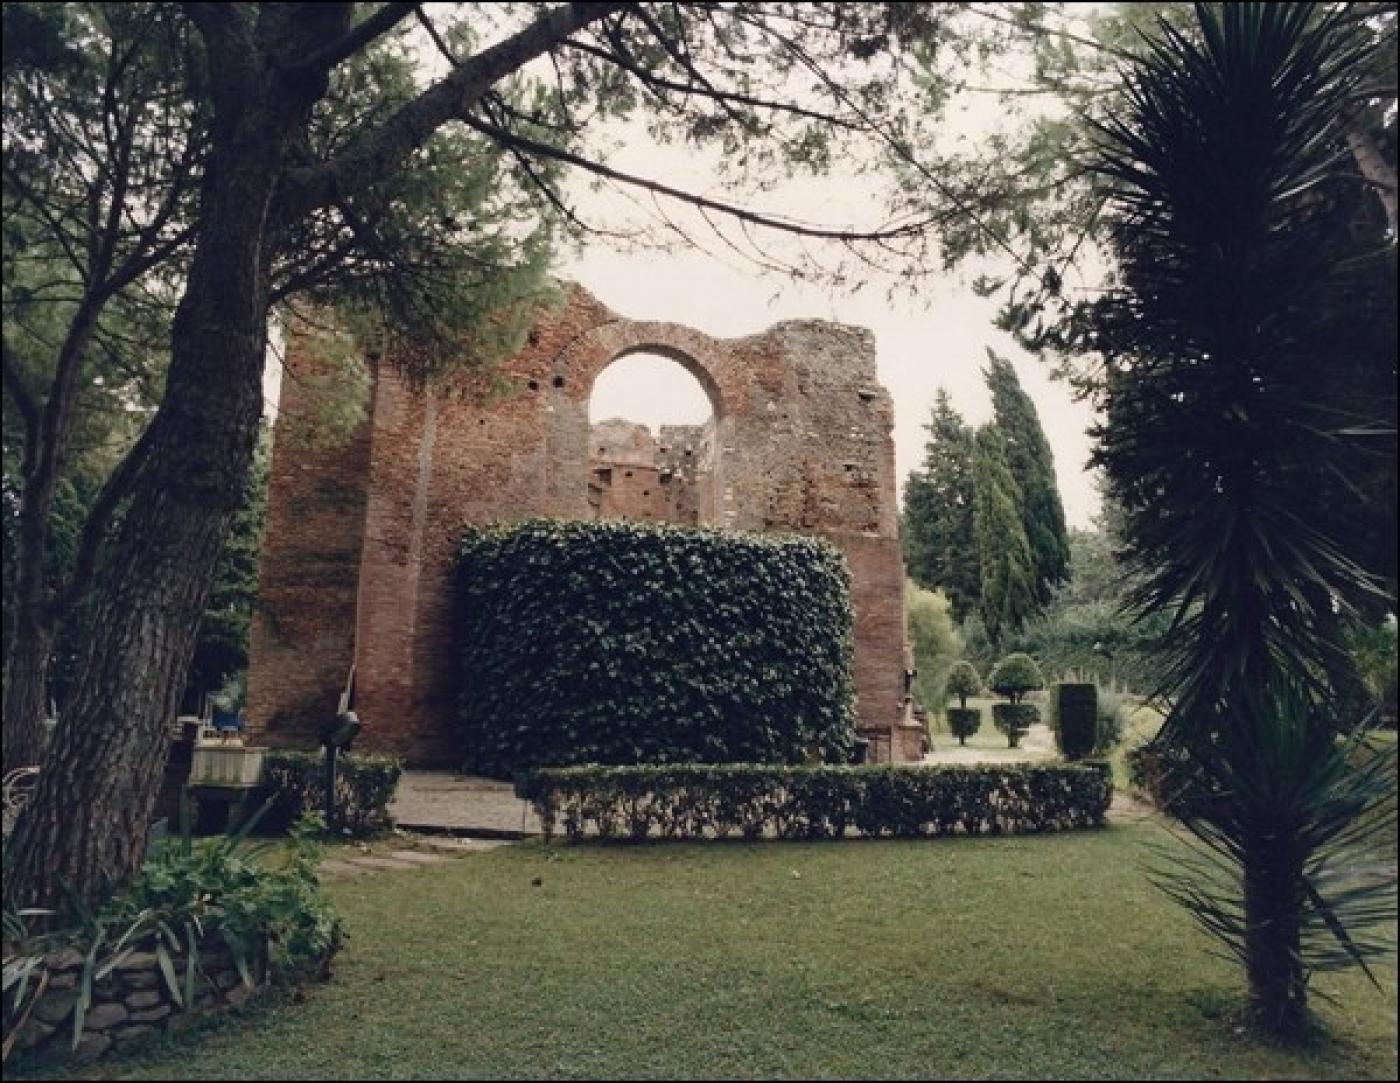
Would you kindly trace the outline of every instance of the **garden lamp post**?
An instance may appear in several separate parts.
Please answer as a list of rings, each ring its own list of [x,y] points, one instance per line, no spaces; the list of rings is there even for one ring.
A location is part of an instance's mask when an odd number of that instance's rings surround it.
[[[321,724],[319,736],[325,751],[325,813],[327,832],[333,834],[336,830],[336,809],[335,796],[337,772],[337,756],[342,751],[348,751],[351,743],[362,727],[362,723],[353,711],[346,710],[341,712]]]

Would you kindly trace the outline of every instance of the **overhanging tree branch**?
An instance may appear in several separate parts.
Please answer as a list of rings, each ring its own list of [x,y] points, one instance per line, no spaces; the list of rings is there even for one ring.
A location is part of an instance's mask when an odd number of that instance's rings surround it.
[[[627,5],[620,3],[571,3],[550,9],[529,26],[468,59],[446,77],[395,112],[382,126],[352,141],[343,152],[324,164],[304,169],[289,170],[280,197],[280,213],[290,221],[317,207],[329,205],[377,182],[428,139],[443,124],[462,117],[495,83],[552,48],[576,31]]]
[[[320,50],[289,66],[288,73],[294,75],[305,73],[326,71],[357,53],[381,36],[389,32],[420,6],[415,3],[388,3],[354,26],[341,37]]]
[[[564,149],[538,142],[471,115],[465,115],[465,123],[509,149],[515,147],[527,153],[556,160],[617,182],[676,199],[700,208],[720,212],[740,221],[801,236],[840,241],[865,241],[888,240],[919,235],[929,224],[923,220],[889,228],[872,230],[832,229],[810,225],[797,220],[762,214],[738,205],[716,200],[644,177],[618,170]]]

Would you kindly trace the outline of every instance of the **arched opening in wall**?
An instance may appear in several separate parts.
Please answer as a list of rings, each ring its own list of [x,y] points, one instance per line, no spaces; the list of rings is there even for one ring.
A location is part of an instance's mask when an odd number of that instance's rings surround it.
[[[718,401],[696,373],[704,374],[694,362],[653,352],[631,352],[613,361],[596,378],[589,401],[588,502],[595,518],[621,518],[698,525],[715,523]]]

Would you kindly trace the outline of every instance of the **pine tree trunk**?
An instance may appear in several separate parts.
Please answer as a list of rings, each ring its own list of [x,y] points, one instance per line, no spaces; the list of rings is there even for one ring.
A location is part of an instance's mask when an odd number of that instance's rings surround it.
[[[20,619],[16,623],[5,659],[3,678],[3,761],[5,770],[40,764],[43,749],[43,721],[46,715],[48,669],[54,642],[53,629],[35,621]]]
[[[216,561],[251,462],[262,408],[261,379],[265,348],[269,268],[268,212],[282,151],[250,105],[221,146],[217,136],[202,188],[200,230],[189,279],[173,324],[171,367],[148,462],[137,481],[96,600],[92,637],[80,662],[77,686],[61,718],[34,793],[11,839],[13,863],[5,884],[6,899],[26,906],[52,903],[61,879],[91,905],[132,876],[143,858],[147,826],[162,776],[169,739]]]
[[[1249,989],[1250,1014],[1254,1025],[1273,1038],[1290,1043],[1303,1039],[1308,1027],[1306,977],[1301,957],[1302,869],[1299,862],[1270,839],[1254,840],[1244,852],[1245,960]]]

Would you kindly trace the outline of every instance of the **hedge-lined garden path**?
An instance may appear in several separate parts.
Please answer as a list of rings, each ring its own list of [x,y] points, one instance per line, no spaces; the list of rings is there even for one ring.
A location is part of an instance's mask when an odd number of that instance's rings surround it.
[[[339,849],[320,863],[319,871],[329,876],[352,876],[382,871],[419,869],[438,864],[466,854],[494,849],[507,844],[509,840],[442,838],[419,836],[407,841],[427,849],[400,848],[374,852],[367,847],[362,852],[351,848]]]

